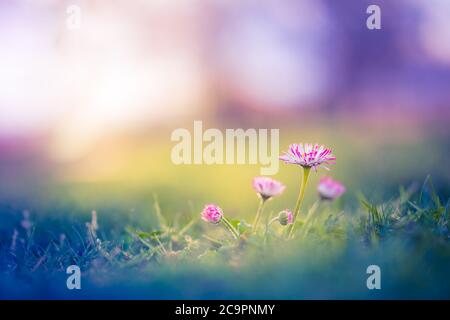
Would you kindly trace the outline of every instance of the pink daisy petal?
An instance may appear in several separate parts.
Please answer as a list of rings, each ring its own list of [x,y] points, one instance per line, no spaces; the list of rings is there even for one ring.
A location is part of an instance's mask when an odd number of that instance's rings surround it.
[[[288,164],[296,164],[305,167],[313,168],[316,172],[319,166],[325,164],[335,164],[336,157],[332,155],[332,150],[323,146],[324,145],[319,146],[318,144],[313,145],[311,144],[291,144],[289,147],[289,151],[284,153],[283,155],[278,158]]]
[[[345,186],[341,183],[329,177],[322,177],[317,188],[317,190],[321,199],[326,200],[333,200],[341,196],[346,190]]]
[[[282,183],[268,177],[255,177],[252,182],[253,187],[262,198],[264,200],[266,200],[274,196],[280,195],[283,191],[284,191],[285,187]]]

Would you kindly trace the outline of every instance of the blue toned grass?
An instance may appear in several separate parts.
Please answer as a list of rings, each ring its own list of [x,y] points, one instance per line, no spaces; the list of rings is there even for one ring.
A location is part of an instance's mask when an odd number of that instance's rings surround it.
[[[32,211],[28,219],[18,210],[6,204],[1,206],[0,247],[0,298],[95,299],[99,298],[124,299],[327,299],[450,299],[450,234],[449,230],[450,202],[439,197],[429,178],[422,186],[402,189],[388,201],[373,203],[369,197],[360,195],[357,202],[347,204],[342,202],[320,204],[315,213],[315,218],[306,232],[301,220],[294,241],[285,241],[281,236],[283,227],[276,225],[265,235],[252,236],[244,232],[243,240],[235,241],[220,228],[203,222],[193,207],[188,215],[166,215],[156,199],[146,223],[138,223],[126,215],[114,213],[114,209],[107,206],[97,208],[99,229],[93,228],[90,213],[69,204],[49,205],[41,211]],[[68,290],[66,286],[66,268],[74,263],[82,269],[82,290]],[[375,264],[381,267],[382,290],[368,290],[366,286],[366,267]],[[63,216],[57,214],[62,211],[70,213]]]

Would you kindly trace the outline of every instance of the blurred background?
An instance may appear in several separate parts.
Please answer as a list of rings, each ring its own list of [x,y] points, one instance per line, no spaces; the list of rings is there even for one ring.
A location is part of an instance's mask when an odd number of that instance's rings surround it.
[[[167,1],[161,0],[111,1],[89,0],[0,0],[0,201],[3,211],[28,209],[35,212],[62,202],[90,212],[93,208],[106,215],[110,210],[139,216],[145,214],[157,196],[166,214],[197,214],[205,202],[219,203],[230,216],[253,215],[258,200],[251,188],[251,179],[259,173],[260,165],[173,165],[169,152],[176,143],[170,141],[170,133],[179,127],[193,130],[193,120],[202,120],[204,128],[280,128],[280,153],[294,142],[318,142],[333,148],[337,161],[330,174],[347,185],[346,200],[362,193],[377,200],[393,198],[399,186],[421,183],[429,173],[443,199],[450,195],[450,142],[450,2],[446,0],[346,1],[322,0]],[[288,185],[281,199],[270,204],[272,211],[293,204],[298,190],[299,168],[280,164],[280,172],[274,177]],[[368,30],[366,9],[371,3],[381,6],[381,30]],[[67,28],[69,5],[80,7],[80,28]],[[307,201],[314,201],[316,196],[312,187],[307,194]],[[313,174],[313,185],[325,173]]]

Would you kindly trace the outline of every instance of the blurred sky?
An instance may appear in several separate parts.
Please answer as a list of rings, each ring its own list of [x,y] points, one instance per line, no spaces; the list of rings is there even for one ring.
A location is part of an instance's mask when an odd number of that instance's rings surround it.
[[[246,112],[268,112],[274,115],[302,110],[314,110],[320,113],[339,112],[375,114],[385,118],[392,116],[426,116],[448,121],[450,93],[450,0],[414,0],[376,1],[382,9],[382,30],[367,30],[366,25],[366,7],[374,1],[354,0],[337,1],[331,0],[243,0],[175,1],[155,0],[117,1],[81,0],[0,0],[0,140],[43,134],[49,139],[51,154],[60,159],[73,159],[85,153],[95,141],[117,131],[171,122],[177,119],[221,114],[242,115]],[[68,5],[78,5],[81,9],[81,27],[73,31],[66,26]]]

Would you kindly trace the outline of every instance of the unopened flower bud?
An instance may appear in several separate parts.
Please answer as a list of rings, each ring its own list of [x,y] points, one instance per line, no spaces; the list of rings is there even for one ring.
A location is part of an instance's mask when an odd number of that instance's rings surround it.
[[[292,212],[286,209],[287,210],[284,210],[279,213],[278,220],[281,225],[285,226],[293,223],[293,216]]]
[[[211,223],[216,224],[220,222],[223,216],[223,214],[221,208],[213,204],[210,204],[205,206],[201,214],[203,220]]]

